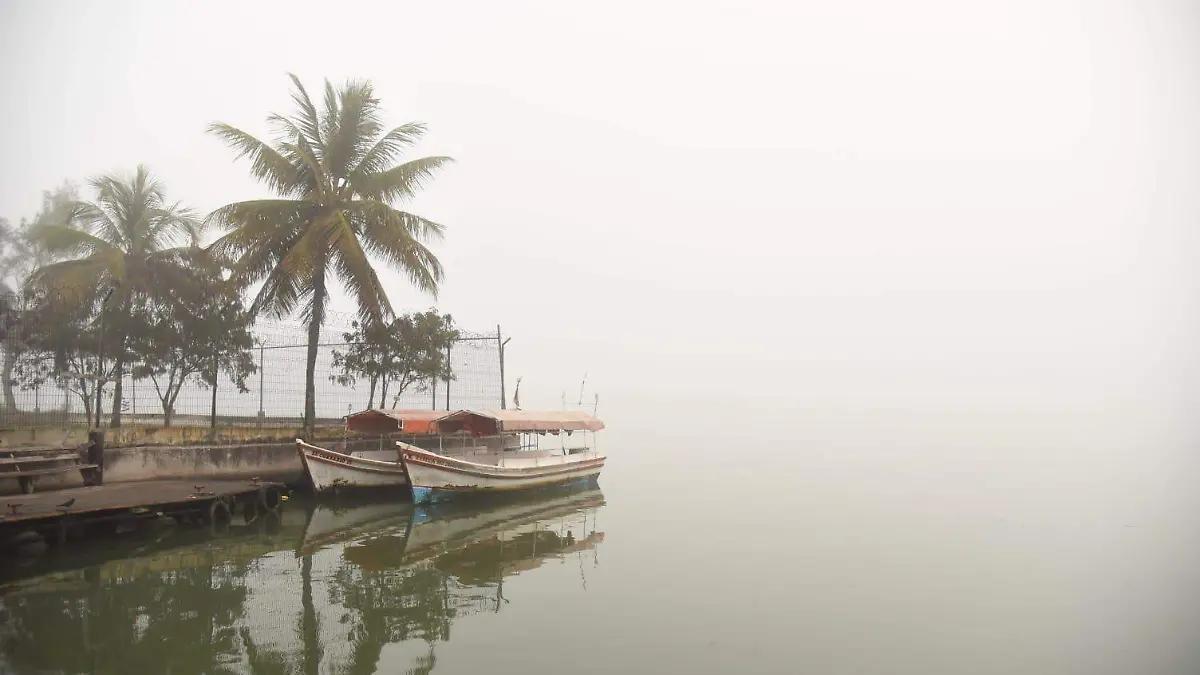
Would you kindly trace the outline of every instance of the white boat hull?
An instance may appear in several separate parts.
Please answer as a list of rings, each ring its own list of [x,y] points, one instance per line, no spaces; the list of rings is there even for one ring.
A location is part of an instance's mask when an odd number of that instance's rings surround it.
[[[562,456],[542,457],[534,459],[504,458],[499,465],[481,464],[428,452],[412,446],[400,447],[402,461],[408,474],[415,502],[431,502],[458,495],[526,490],[595,479],[600,473],[607,457],[593,452]]]
[[[374,488],[394,486],[402,487],[408,484],[408,478],[402,462],[368,458],[345,454],[311,445],[297,439],[297,450],[316,491],[321,492],[343,487]]]

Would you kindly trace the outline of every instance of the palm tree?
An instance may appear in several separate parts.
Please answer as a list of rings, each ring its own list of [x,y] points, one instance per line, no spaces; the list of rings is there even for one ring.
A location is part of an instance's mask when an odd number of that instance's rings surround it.
[[[98,289],[115,289],[107,304],[113,341],[117,346],[114,358],[115,385],[110,426],[119,427],[121,423],[122,381],[130,316],[135,304],[160,293],[163,280],[180,279],[179,254],[197,245],[198,223],[192,212],[177,203],[168,203],[163,184],[154,178],[145,166],[138,166],[133,176],[103,175],[89,182],[96,195],[93,202],[76,201],[68,203],[63,217],[34,225],[29,236],[50,254],[71,256],[66,260],[47,264],[37,269],[30,278],[33,284],[56,291],[57,297],[73,297],[85,303],[96,302]]]
[[[298,309],[308,328],[304,420],[305,432],[311,434],[315,419],[315,367],[321,327],[326,313],[331,276],[341,281],[357,303],[363,321],[380,322],[394,314],[387,295],[376,273],[375,259],[402,271],[420,290],[435,294],[443,275],[441,263],[423,243],[442,237],[442,225],[396,208],[393,204],[411,197],[451,158],[434,156],[397,163],[403,150],[419,140],[426,128],[420,123],[408,123],[386,132],[381,120],[379,103],[369,82],[352,81],[337,90],[326,80],[323,108],[319,113],[299,79],[293,75],[295,114],[290,117],[274,114],[267,118],[279,135],[272,145],[230,125],[216,122],[208,129],[251,162],[250,173],[278,194],[278,198],[232,203],[210,214],[209,221],[232,230],[213,244],[213,249],[225,258],[239,261],[234,276],[245,285],[263,282],[250,309],[276,316],[292,316]]]

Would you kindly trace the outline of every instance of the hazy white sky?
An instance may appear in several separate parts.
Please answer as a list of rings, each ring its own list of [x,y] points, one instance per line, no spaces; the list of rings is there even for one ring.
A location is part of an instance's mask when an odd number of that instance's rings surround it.
[[[392,122],[423,120],[432,130],[419,151],[458,159],[410,208],[450,227],[438,248],[449,275],[437,304],[471,328],[503,325],[512,336],[509,379],[524,375],[523,404],[552,404],[586,372],[609,414],[633,415],[651,404],[733,401],[801,414],[814,406],[951,409],[963,403],[993,409],[1132,409],[1169,416],[1188,393],[1195,341],[1197,182],[1200,10],[1187,1],[845,2],[375,3],[241,2],[5,2],[0,3],[3,147],[0,213],[16,221],[38,209],[41,189],[145,162],[165,180],[174,196],[205,211],[230,201],[267,194],[204,128],[216,119],[265,135],[268,112],[289,110],[288,70],[316,89],[322,79],[371,78]],[[432,304],[393,275],[392,299],[397,306],[417,310]]]

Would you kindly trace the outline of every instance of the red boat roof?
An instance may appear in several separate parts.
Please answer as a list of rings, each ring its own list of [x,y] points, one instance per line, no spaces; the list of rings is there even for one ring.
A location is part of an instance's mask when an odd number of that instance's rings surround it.
[[[468,429],[483,433],[550,431],[599,431],[606,425],[600,420],[585,413],[573,411],[494,410],[493,410],[465,410],[448,414],[436,421],[437,432],[446,433]]]
[[[434,421],[447,415],[446,411],[400,409],[369,409],[349,415],[346,419],[346,430],[370,433],[389,433],[402,432],[412,434],[430,434],[435,432]]]

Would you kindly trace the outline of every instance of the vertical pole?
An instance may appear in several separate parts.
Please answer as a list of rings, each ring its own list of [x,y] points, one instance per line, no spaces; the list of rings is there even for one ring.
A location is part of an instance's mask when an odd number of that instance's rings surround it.
[[[446,348],[446,379],[445,408],[446,412],[450,410],[450,388],[451,376],[452,374],[450,370],[451,350],[451,346],[449,343]]]
[[[95,424],[97,428],[101,427],[101,415],[102,385],[104,380],[103,371],[104,357],[105,319],[107,304],[111,296],[116,289],[116,285],[113,285],[103,299],[100,308],[100,321],[99,326],[100,330],[98,354],[98,363],[97,378],[95,382],[96,405]]]
[[[263,360],[266,355],[263,346],[259,344],[258,349],[258,416],[263,417],[265,413],[263,411]]]
[[[105,329],[105,303],[102,303],[100,314],[100,321],[99,325],[100,331],[98,353],[98,361],[95,384],[95,394],[96,398],[95,409],[95,427],[99,428],[102,426],[101,421],[101,394],[103,379],[104,345]]]
[[[210,431],[214,440],[216,436],[217,404],[217,391],[219,376],[218,362],[215,348],[212,359],[212,374],[213,376],[211,402],[210,421]]]
[[[504,343],[502,339],[501,327],[498,323],[496,336],[498,347],[500,378],[500,407],[502,410],[506,409],[505,369],[504,358]]]
[[[437,410],[437,385],[438,379],[435,375],[431,380],[432,384],[431,388],[432,392],[432,401],[431,410]]]
[[[258,420],[260,425],[265,421],[264,402],[264,370],[265,352],[264,347],[260,342],[259,376],[259,390],[259,401]]]

